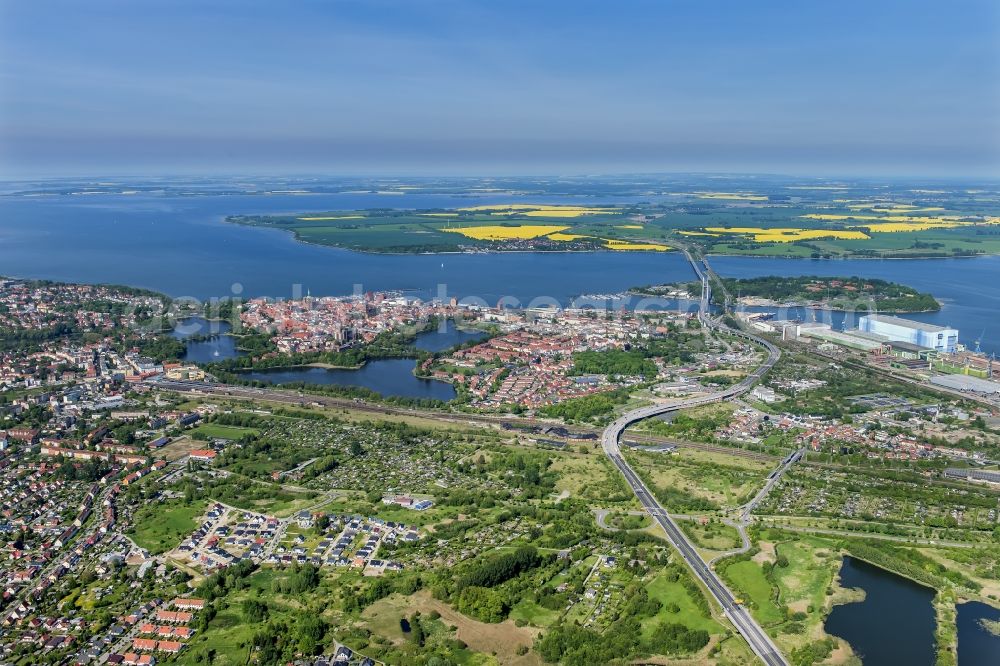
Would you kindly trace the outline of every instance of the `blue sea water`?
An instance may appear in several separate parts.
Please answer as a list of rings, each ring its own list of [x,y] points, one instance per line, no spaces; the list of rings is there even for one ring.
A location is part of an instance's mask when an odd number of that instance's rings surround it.
[[[511,195],[473,197],[417,194],[214,195],[182,196],[98,194],[94,195],[0,196],[0,275],[80,282],[126,284],[204,300],[212,297],[253,296],[341,295],[361,290],[408,290],[417,295],[475,300],[492,305],[504,297],[517,304],[567,303],[577,295],[617,293],[633,286],[692,279],[691,271],[680,254],[636,252],[377,255],[304,244],[285,232],[224,223],[226,215],[389,207],[429,208],[512,201]],[[941,312],[912,315],[916,319],[959,327],[962,340],[970,344],[983,333],[983,349],[1000,352],[1000,257],[918,260],[812,260],[741,257],[712,257],[712,264],[721,275],[735,277],[775,274],[855,275],[898,281],[932,293],[945,302]],[[549,202],[568,201],[554,196]]]

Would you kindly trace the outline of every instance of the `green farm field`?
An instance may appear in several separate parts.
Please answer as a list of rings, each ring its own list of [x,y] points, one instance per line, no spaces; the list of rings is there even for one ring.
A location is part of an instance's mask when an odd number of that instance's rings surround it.
[[[450,209],[384,209],[313,212],[276,216],[233,216],[229,222],[288,231],[304,242],[370,252],[396,253],[502,251],[665,250],[685,246],[716,254],[804,257],[902,257],[963,256],[1000,253],[1000,204],[991,197],[970,199],[957,193],[937,195],[933,198],[911,196],[889,200],[873,193],[854,199],[841,199],[831,194],[789,195],[765,190],[727,193],[686,192],[667,202],[626,205],[590,205],[513,203]]]

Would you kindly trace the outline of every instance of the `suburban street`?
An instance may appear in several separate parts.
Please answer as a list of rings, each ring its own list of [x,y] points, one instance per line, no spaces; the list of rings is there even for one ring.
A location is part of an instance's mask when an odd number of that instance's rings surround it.
[[[902,3],[746,3],[648,2],[365,2],[156,2],[5,2],[0,27],[0,471],[0,666],[603,666],[976,666],[1000,663],[1000,116],[996,64],[1000,59],[1000,0]]]
[[[686,249],[684,253],[703,285],[698,316],[703,325],[763,347],[768,352],[765,361],[743,380],[721,391],[693,398],[643,407],[624,414],[601,434],[603,450],[622,473],[644,508],[657,522],[694,572],[714,596],[734,625],[756,654],[767,664],[784,665],[785,661],[770,638],[698,554],[694,547],[624,459],[619,448],[621,436],[628,426],[643,419],[675,411],[735,398],[749,391],[774,365],[780,357],[780,350],[768,341],[740,330],[731,328],[709,314],[711,290],[707,260],[696,261]],[[158,378],[149,381],[161,389],[218,395],[241,399],[266,400],[298,406],[313,402],[329,407],[338,407],[425,418],[430,415],[424,411],[368,404],[361,401],[324,396],[306,395],[292,390],[255,388],[194,381],[175,381]],[[519,422],[540,426],[544,421],[484,415],[438,415],[434,418],[451,421],[498,424]],[[762,492],[744,508],[741,519],[763,498],[784,471],[799,456],[793,453],[770,477]],[[634,437],[645,442],[662,439],[644,435]]]
[[[69,542],[75,545],[84,542],[98,532],[101,522],[99,518],[101,509],[108,498],[113,496],[114,484],[104,486],[93,502],[94,511],[80,530]],[[58,569],[65,566],[72,571],[73,566],[66,566],[70,558],[60,556],[52,558],[36,575],[35,579],[41,581],[47,578]],[[38,589],[36,585],[24,585],[14,596],[8,604],[6,612],[15,607],[17,603],[24,603],[31,604],[31,596]]]

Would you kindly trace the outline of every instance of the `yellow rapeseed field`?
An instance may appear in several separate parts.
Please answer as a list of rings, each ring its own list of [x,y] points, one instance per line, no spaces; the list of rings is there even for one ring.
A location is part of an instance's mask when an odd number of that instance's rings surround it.
[[[458,217],[460,214],[453,212],[439,212],[435,213],[421,213],[418,215],[429,217],[445,217],[443,218],[452,217]]]
[[[609,239],[602,239],[607,247],[612,250],[622,250],[665,251],[671,248],[665,245],[650,243],[644,243],[629,241],[625,241]]]
[[[721,234],[725,233],[752,236],[756,242],[790,242],[821,238],[832,238],[846,240],[865,240],[871,238],[862,232],[851,230],[827,229],[775,228],[766,229],[755,227],[735,227],[731,228],[717,227],[709,227],[705,231]]]
[[[885,222],[862,225],[852,225],[852,228],[865,228],[874,233],[889,233],[922,231],[930,229],[944,229],[965,226],[967,223],[957,222],[931,222],[927,223],[907,222]]]
[[[492,205],[483,205],[459,208],[458,210],[475,212],[498,211],[525,210],[537,210],[554,206],[522,204],[496,204]]]
[[[960,227],[995,224],[1000,223],[1000,218],[988,217],[983,220],[952,215],[926,216],[905,215],[813,214],[808,214],[801,217],[812,219],[828,221],[863,221],[867,223],[849,225],[849,228],[865,228],[874,233],[886,233],[915,232],[936,229],[947,229]],[[942,208],[928,207],[907,211],[908,212],[931,212],[945,210]]]
[[[501,240],[530,239],[545,236],[565,230],[568,226],[539,225],[505,226],[499,225],[485,225],[487,226],[466,227],[442,229],[442,231],[457,233],[478,240],[489,240],[494,241]]]
[[[570,227],[565,226],[545,225],[524,225],[515,227],[496,225],[488,226],[466,227],[442,229],[442,231],[458,233],[477,240],[496,241],[519,239],[529,239],[545,237],[551,240],[560,242],[571,241],[583,238],[593,238],[601,241],[609,250],[640,250],[661,251],[670,250],[668,246],[655,243],[649,243],[612,239],[597,238],[583,234],[561,233]]]
[[[645,228],[641,225],[636,225],[628,224],[626,225],[621,225],[617,226],[617,228],[622,229],[640,229]]]
[[[691,236],[702,236],[717,237],[721,234],[715,233],[710,233],[698,231],[693,231],[681,230],[677,232],[682,235]]]
[[[519,214],[529,217],[541,217],[572,218],[586,215],[607,214],[619,214],[619,211],[608,208],[599,208],[569,205],[501,204],[503,205],[485,205],[461,208],[457,210],[471,212],[482,212],[494,215],[508,215]]]

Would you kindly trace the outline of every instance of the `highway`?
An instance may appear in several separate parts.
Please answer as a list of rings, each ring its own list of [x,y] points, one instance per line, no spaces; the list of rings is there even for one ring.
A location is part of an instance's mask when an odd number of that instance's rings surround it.
[[[787,666],[787,662],[769,636],[731,592],[717,575],[701,557],[693,545],[623,457],[619,447],[620,437],[627,427],[644,419],[678,410],[729,399],[749,391],[757,381],[773,367],[780,357],[780,350],[768,341],[728,327],[710,316],[708,307],[711,295],[711,288],[706,274],[686,249],[685,254],[702,283],[702,295],[699,306],[699,320],[706,326],[747,340],[764,347],[768,353],[767,360],[743,381],[720,392],[697,398],[639,408],[622,415],[605,430],[602,436],[602,446],[605,453],[622,474],[642,506],[660,526],[673,546],[677,549],[689,567],[715,598],[738,632],[742,635],[756,655],[768,666]],[[794,454],[782,462],[781,472],[799,456]],[[780,475],[773,473],[768,481],[771,487]]]
[[[706,259],[697,263],[686,249],[685,255],[702,283],[698,317],[703,325],[760,346],[767,350],[767,358],[757,369],[737,384],[715,393],[694,398],[639,408],[623,415],[602,432],[601,441],[605,453],[623,475],[644,508],[663,529],[668,539],[679,551],[687,564],[715,598],[739,633],[743,636],[753,651],[767,666],[788,666],[786,661],[770,638],[703,559],[691,543],[622,456],[619,447],[622,434],[628,426],[643,419],[679,410],[735,398],[749,391],[778,362],[781,351],[769,341],[728,326],[710,315],[711,286],[708,277],[710,270]],[[327,406],[339,406],[355,410],[427,417],[426,411],[369,404],[359,401],[305,394],[287,390],[254,388],[205,382],[173,381],[160,377],[146,382],[162,389],[220,395],[234,398],[266,400],[296,405],[314,402]],[[544,425],[544,421],[469,414],[435,415],[443,420],[500,424],[517,422]],[[773,474],[765,488],[769,491],[781,474]],[[779,471],[795,460],[786,459]]]

